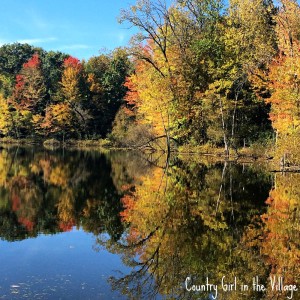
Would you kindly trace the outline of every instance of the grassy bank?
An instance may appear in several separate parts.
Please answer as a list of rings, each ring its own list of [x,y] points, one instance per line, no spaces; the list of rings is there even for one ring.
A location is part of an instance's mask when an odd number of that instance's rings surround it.
[[[230,153],[228,159],[237,159],[248,158],[253,160],[262,159],[271,159],[273,155],[273,146],[271,142],[262,144],[258,143],[252,144],[251,146],[238,148],[239,149],[230,149]],[[178,152],[181,154],[190,154],[205,155],[209,155],[219,157],[226,157],[225,153],[224,148],[214,146],[210,144],[203,145],[195,146],[189,145],[185,145],[178,147]]]
[[[236,160],[243,161],[270,160],[273,155],[273,148],[270,142],[268,145],[256,143],[248,147],[244,147],[236,150],[231,150],[229,158],[225,155],[224,148],[214,146],[210,144],[201,145],[197,146],[187,145],[180,146],[172,151],[173,152],[179,155],[211,156],[213,156],[219,159]],[[78,140],[72,139],[64,142],[54,139],[49,139],[45,140],[37,138],[33,139],[28,138],[24,139],[4,138],[0,138],[0,145],[19,146],[42,146],[47,149],[52,150],[60,148],[86,150],[137,150],[133,147],[118,147],[108,139]],[[141,151],[146,152],[150,150],[144,149],[140,149]],[[156,150],[161,151],[161,148]]]
[[[0,144],[5,145],[17,146],[32,145],[37,145],[42,144],[42,141],[37,139],[33,139],[27,138],[18,139],[5,137],[4,138],[0,138]]]

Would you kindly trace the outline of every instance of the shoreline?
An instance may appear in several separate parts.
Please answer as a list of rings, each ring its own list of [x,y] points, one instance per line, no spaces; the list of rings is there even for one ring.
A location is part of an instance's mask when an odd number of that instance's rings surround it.
[[[198,147],[186,145],[171,151],[170,155],[174,155],[184,160],[191,159],[198,163],[200,158],[212,162],[222,162],[244,164],[254,164],[267,165],[270,172],[275,173],[300,173],[300,165],[292,165],[280,166],[278,158],[266,154],[268,153],[272,153],[272,150],[259,153],[254,147],[247,147],[241,148],[235,151],[228,156],[224,154],[224,149],[222,148],[209,147],[206,145]],[[53,151],[60,149],[72,151],[97,151],[103,153],[113,151],[136,151],[141,153],[153,155],[160,154],[160,156],[167,155],[167,152],[160,149],[153,150],[131,147],[119,147],[112,145],[110,141],[106,139],[92,140],[68,140],[63,143],[63,142],[53,139],[23,139],[0,138],[0,148],[19,147],[33,147],[37,146],[46,150]]]
[[[160,153],[167,152],[160,149],[154,150],[150,150],[134,147],[119,147],[111,144],[111,142],[105,139],[91,140],[77,140],[71,139],[64,142],[55,139],[25,138],[20,139],[8,138],[0,138],[0,146],[4,145],[19,146],[39,146],[50,150],[62,148],[84,150],[103,150],[138,151],[145,153]],[[224,154],[224,149],[220,148],[203,146],[192,146],[186,145],[171,151],[172,154],[187,156],[203,156],[220,158],[227,161],[234,161],[242,159],[250,159],[249,163],[251,162],[260,160],[269,161],[273,159],[273,157],[268,156],[264,153],[258,153],[250,147],[240,148],[234,153],[228,156]]]

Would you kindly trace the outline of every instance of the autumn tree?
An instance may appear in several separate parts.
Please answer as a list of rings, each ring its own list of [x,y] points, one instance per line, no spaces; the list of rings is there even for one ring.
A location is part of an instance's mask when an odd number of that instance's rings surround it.
[[[89,123],[90,130],[94,133],[103,136],[112,131],[112,124],[115,118],[117,111],[124,102],[124,97],[128,88],[124,85],[126,76],[131,72],[131,64],[126,49],[118,48],[110,53],[97,56],[91,57],[84,66],[87,77],[87,85],[89,89],[89,100],[85,106],[89,111],[91,115],[91,119]]]
[[[195,88],[196,83],[195,78],[200,79],[198,77],[190,74],[193,67],[198,71],[197,65],[188,48],[191,44],[191,39],[193,26],[187,17],[185,13],[179,10],[174,7],[168,8],[164,1],[138,1],[136,5],[121,13],[121,21],[127,21],[141,30],[141,34],[135,36],[131,52],[137,61],[136,66],[136,76],[145,80],[145,85],[139,79],[141,90],[139,97],[141,102],[137,109],[141,111],[141,119],[143,114],[153,126],[153,120],[160,120],[156,126],[158,130],[158,138],[162,133],[165,138],[169,149],[170,147],[170,142],[172,138],[180,138],[184,140],[188,134],[182,130],[176,130],[180,127],[185,128],[185,124],[190,122],[192,118],[191,108],[194,104]],[[133,75],[132,79],[137,81]],[[153,94],[151,91],[153,84]]]
[[[79,88],[79,81],[82,69],[82,65],[78,59],[71,56],[64,60],[64,64],[63,66],[64,68],[63,75],[61,83],[62,88],[62,92],[67,102],[68,102],[72,104],[79,103],[80,101],[81,96]]]
[[[12,91],[13,80],[10,76],[6,74],[0,73],[0,93],[5,97],[9,97],[11,95]]]
[[[300,27],[300,17],[299,12],[300,10],[298,1],[293,0],[281,0],[279,4],[278,11],[275,19],[276,21],[276,31],[278,43],[279,50],[288,56],[292,57],[297,54],[299,46],[300,34],[299,25]]]
[[[11,113],[9,109],[9,105],[7,99],[5,99],[3,95],[0,92],[0,134],[3,135],[7,135],[11,132],[13,123],[12,121],[12,117]]]
[[[121,14],[121,21],[127,21],[141,30],[141,34],[136,36],[131,50],[136,62],[135,74],[130,78],[134,89],[138,94],[137,112],[142,120],[151,124],[151,119],[156,121],[156,127],[162,127],[167,140],[168,145],[173,137],[182,144],[190,144],[197,145],[209,142],[218,146],[224,145],[227,156],[231,147],[237,148],[247,139],[255,140],[257,128],[254,123],[259,122],[264,123],[264,130],[268,130],[267,111],[263,101],[259,102],[255,100],[248,77],[249,70],[261,64],[267,64],[274,52],[274,30],[268,5],[260,4],[260,10],[247,15],[246,7],[240,7],[233,3],[229,15],[226,15],[222,1],[190,1],[178,1],[178,5],[168,7],[164,1],[138,1],[136,5]],[[241,48],[246,42],[232,40],[250,33],[246,25],[259,12],[261,20],[251,30],[252,37],[255,41],[256,54],[252,54],[250,49],[246,50]],[[268,49],[263,53],[261,45],[268,44]],[[241,14],[245,19],[237,16],[235,21],[233,10],[237,14]],[[261,117],[258,121],[255,111],[261,113]],[[162,129],[155,134],[162,136]]]
[[[170,113],[172,102],[172,95],[168,87],[168,81],[162,77],[153,69],[148,67],[147,63],[141,61],[136,67],[136,73],[130,77],[130,80],[138,92],[138,97],[137,102],[138,112],[141,114],[139,118],[141,122],[149,124],[157,136],[168,136],[169,134],[171,124]]]
[[[226,44],[235,55],[236,63],[240,64],[244,72],[254,72],[256,68],[260,67],[269,63],[277,51],[275,28],[275,22],[274,18],[276,13],[276,9],[272,1],[262,1],[260,0],[250,1],[230,0],[228,19],[228,28],[226,34]]]
[[[46,88],[43,75],[42,76],[41,65],[39,56],[36,52],[28,62],[24,64],[21,70],[20,74],[18,74],[16,78],[16,82],[15,91],[13,99],[16,104],[18,108],[31,111],[33,113],[41,111],[46,92]]]
[[[272,105],[271,106],[270,118],[273,126],[276,132],[277,151],[278,159],[287,155],[289,156],[290,163],[299,163],[298,149],[298,145],[300,133],[299,129],[300,121],[300,104],[299,100],[300,94],[299,85],[300,83],[298,77],[300,73],[300,57],[299,52],[292,57],[287,57],[283,55],[274,60],[270,66],[269,80],[270,84],[270,89],[272,93],[271,97],[265,100]]]
[[[300,53],[299,49],[300,41],[299,29],[300,19],[299,15],[300,11],[299,5],[294,1],[282,1],[276,19],[276,30],[278,41],[279,53],[272,61],[269,66],[269,71],[267,75],[268,83],[267,87],[269,88],[271,94],[266,100],[271,106],[270,118],[274,129],[276,133],[276,149],[275,153],[278,161],[281,161],[281,165],[285,165],[285,160],[288,160],[290,164],[299,164],[300,160],[298,153],[299,138],[300,134],[299,127],[300,123],[299,106],[300,88],[299,84],[300,68]]]
[[[72,110],[73,116],[72,122],[74,127],[76,122],[82,130],[86,129],[86,123],[88,118],[88,114],[82,107],[82,101],[84,96],[81,91],[81,84],[83,79],[82,76],[83,66],[77,58],[70,56],[64,60],[63,69],[64,67],[61,82],[61,93],[63,100],[67,103],[67,107],[68,107]]]
[[[225,148],[225,152],[228,156],[230,148],[236,149],[247,141],[258,139],[256,123],[263,124],[263,132],[270,130],[267,119],[268,115],[268,108],[261,99],[259,100],[254,92],[250,78],[257,69],[266,67],[276,52],[275,33],[273,19],[274,8],[271,3],[266,3],[262,1],[248,3],[241,1],[231,1],[228,10],[228,14],[223,14],[212,32],[216,37],[217,45],[218,52],[212,57],[208,57],[211,63],[208,69],[209,79],[209,87],[205,92],[205,100],[208,117],[208,138],[215,136],[215,142],[220,145],[221,138]],[[259,119],[257,113],[251,113],[255,111],[259,113]]]
[[[41,68],[41,64],[39,56],[36,52],[28,61],[29,62],[24,63],[20,73],[16,75],[16,82],[13,94],[10,101],[14,109],[14,119],[15,127],[18,127],[20,132],[27,134],[30,132],[32,133],[32,126],[34,122],[33,116],[42,114],[45,104],[46,88],[44,79]]]
[[[73,112],[69,104],[61,102],[47,106],[44,117],[37,116],[35,120],[35,124],[39,127],[36,128],[45,136],[62,135],[63,143],[67,133],[72,134],[74,130],[73,123]]]

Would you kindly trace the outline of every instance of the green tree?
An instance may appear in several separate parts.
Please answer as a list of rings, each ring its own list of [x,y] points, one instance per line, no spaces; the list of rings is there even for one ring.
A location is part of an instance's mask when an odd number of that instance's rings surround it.
[[[27,44],[14,43],[12,44],[6,44],[0,47],[0,73],[14,77],[19,73],[22,68],[24,63],[25,63],[31,58],[35,51],[33,47]]]
[[[89,100],[86,105],[92,117],[89,123],[89,125],[91,132],[104,136],[111,131],[113,122],[117,112],[120,107],[124,102],[124,99],[127,89],[124,85],[126,77],[131,72],[131,63],[128,57],[126,50],[121,48],[118,48],[110,53],[97,56],[90,58],[84,66],[87,74],[87,82],[89,89]]]
[[[64,60],[70,56],[66,54],[61,52],[56,51],[56,52],[52,51],[46,52],[48,51],[40,50],[39,54],[41,62],[42,72],[45,79],[45,83],[47,87],[47,101],[51,103],[51,102],[59,100],[59,91],[61,87],[60,84],[62,77]]]

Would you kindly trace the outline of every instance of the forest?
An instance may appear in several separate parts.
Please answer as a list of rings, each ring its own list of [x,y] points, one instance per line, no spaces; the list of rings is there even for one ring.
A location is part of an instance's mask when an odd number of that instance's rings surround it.
[[[120,147],[145,147],[167,151],[175,149],[222,149],[224,155],[238,154],[243,148],[258,144],[263,149],[271,149],[268,155],[272,155],[293,165],[298,165],[300,158],[297,150],[300,132],[300,8],[296,0],[284,0],[275,3],[269,0],[233,0],[225,3],[219,0],[178,0],[169,5],[163,0],[137,0],[136,4],[121,11],[119,18],[120,23],[138,28],[139,33],[132,37],[130,45],[125,48],[118,48],[83,61],[64,53],[44,50],[27,44],[6,44],[0,47],[0,133],[2,137],[15,139],[30,138],[41,140],[54,138],[61,141],[72,139],[105,139],[112,145]]]

